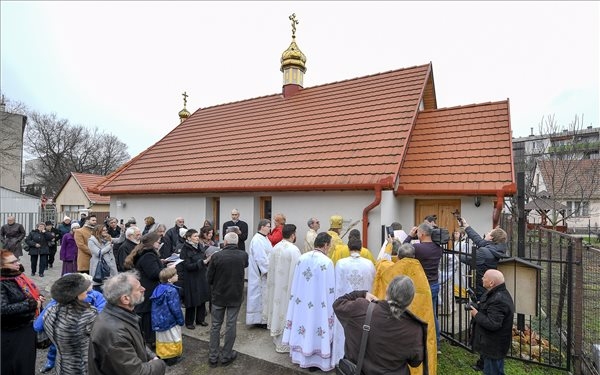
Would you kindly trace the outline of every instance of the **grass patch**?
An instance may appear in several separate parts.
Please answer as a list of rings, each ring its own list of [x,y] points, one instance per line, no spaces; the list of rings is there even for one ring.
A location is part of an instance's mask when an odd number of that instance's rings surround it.
[[[452,345],[445,341],[441,346],[442,354],[438,356],[438,374],[449,375],[481,374],[483,373],[474,371],[471,367],[477,360],[479,356],[461,347]],[[564,375],[568,372],[555,369],[531,364],[511,359],[505,359],[505,373],[513,375]]]

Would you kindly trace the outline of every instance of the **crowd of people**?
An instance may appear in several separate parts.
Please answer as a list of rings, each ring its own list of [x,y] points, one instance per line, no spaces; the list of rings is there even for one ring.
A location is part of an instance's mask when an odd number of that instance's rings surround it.
[[[342,234],[343,218],[338,215],[330,216],[328,230],[320,232],[320,221],[312,216],[307,222],[308,230],[299,249],[296,225],[288,223],[284,214],[275,214],[274,220],[260,219],[247,249],[244,242],[249,236],[249,229],[236,208],[231,213],[232,220],[223,224],[220,242],[212,222],[207,219],[199,230],[186,228],[183,217],[176,218],[174,226],[168,229],[148,215],[140,228],[133,217],[124,222],[108,217],[100,224],[92,213],[79,223],[66,216],[56,230],[51,222],[41,223],[26,236],[11,217],[2,229],[2,279],[2,373],[29,374],[34,373],[36,332],[46,334],[52,343],[42,373],[56,367],[61,374],[81,373],[82,367],[92,374],[135,373],[163,374],[167,366],[178,364],[183,359],[182,328],[210,327],[209,367],[226,366],[236,360],[236,325],[242,302],[246,300],[246,325],[269,331],[276,352],[289,354],[291,362],[311,371],[331,371],[343,357],[357,363],[364,321],[369,304],[375,304],[362,368],[363,374],[436,374],[440,339],[437,305],[441,282],[446,279],[441,259],[448,254],[431,238],[436,225],[431,216],[405,233],[399,223],[393,223],[377,259],[362,243],[360,231],[350,228]],[[498,261],[506,253],[506,232],[496,227],[482,238],[461,218],[466,235],[476,247],[460,261],[470,264],[475,263],[477,272],[476,289],[481,304],[470,312],[474,325],[473,345],[482,355],[475,367],[487,374],[503,374],[503,357],[508,349],[514,309],[501,273],[495,269]],[[31,258],[31,275],[43,276],[45,270],[53,265],[58,243],[63,275],[51,287],[52,300],[44,307],[45,300],[20,263],[21,245],[15,247],[15,238],[20,238]],[[483,344],[490,335],[498,342],[493,348]]]

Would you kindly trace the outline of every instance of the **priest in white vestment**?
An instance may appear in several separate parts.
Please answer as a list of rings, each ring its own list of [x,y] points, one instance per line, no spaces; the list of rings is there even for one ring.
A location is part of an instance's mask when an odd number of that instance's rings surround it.
[[[362,245],[361,239],[352,238],[348,240],[348,245],[350,252],[350,256],[339,260],[335,265],[335,298],[338,298],[353,291],[362,290],[370,292],[372,287],[375,274],[375,267],[371,261],[360,256]],[[344,357],[344,349],[345,337],[342,325],[336,317],[335,320],[333,350],[333,363],[337,364],[340,359]]]
[[[318,369],[325,371],[330,371],[335,367],[332,358],[332,348],[334,319],[333,306],[335,291],[335,274],[332,260],[327,256],[331,243],[331,236],[325,232],[317,234],[314,245],[314,250],[301,255],[295,268],[282,342],[290,347],[290,354],[292,362],[312,371]]]
[[[263,308],[264,315],[263,320],[267,320],[267,327],[270,331],[275,347],[276,352],[281,353],[287,353],[290,351],[289,346],[282,344],[283,333],[288,305],[290,298],[292,282],[295,268],[301,253],[298,247],[294,244],[296,241],[296,226],[293,224],[284,224],[282,231],[283,239],[275,245],[269,259],[269,271],[267,275],[267,289],[265,301]]]
[[[248,250],[249,260],[248,272],[246,325],[260,325],[266,327],[266,320],[263,320],[263,300],[266,296],[267,276],[269,269],[269,256],[272,251],[272,245],[266,235],[269,234],[271,225],[269,220],[261,219],[258,225],[258,231],[252,239]]]

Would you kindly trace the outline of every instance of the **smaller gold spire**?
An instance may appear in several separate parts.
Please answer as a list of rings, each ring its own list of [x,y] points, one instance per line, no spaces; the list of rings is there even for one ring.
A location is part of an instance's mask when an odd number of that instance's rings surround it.
[[[179,114],[180,122],[184,122],[183,121],[191,116],[191,114],[186,108],[187,103],[187,99],[188,95],[185,91],[182,95],[184,99],[184,108],[177,114]]]

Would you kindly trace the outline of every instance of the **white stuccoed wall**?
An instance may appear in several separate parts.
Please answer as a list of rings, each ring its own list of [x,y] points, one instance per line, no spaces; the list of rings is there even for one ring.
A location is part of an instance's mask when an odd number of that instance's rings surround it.
[[[306,224],[308,219],[313,216],[319,219],[321,224],[320,232],[329,229],[329,218],[333,215],[341,215],[344,219],[343,233],[351,222],[362,219],[362,211],[375,200],[375,191],[365,191],[337,192],[299,192],[226,194],[220,195],[220,229],[225,221],[230,220],[232,208],[237,208],[240,212],[240,218],[248,224],[249,232],[246,248],[248,248],[252,236],[256,233],[259,216],[260,196],[270,196],[272,200],[272,215],[280,212],[286,214],[287,222],[297,225],[297,246],[303,248],[305,235],[308,228]],[[198,229],[207,217],[212,219],[212,197],[199,194],[167,195],[123,196],[111,196],[111,213],[118,218],[135,217],[139,226],[143,226],[143,217],[154,216],[157,222],[165,224],[169,229],[173,226],[176,217],[181,216],[185,219],[187,227]],[[401,196],[395,197],[391,191],[383,191],[381,203],[369,212],[368,243],[363,244],[377,256],[382,245],[381,227],[389,225],[394,221],[399,221],[407,232],[415,225],[415,199],[457,199],[453,196]],[[493,197],[482,197],[480,208],[473,205],[473,197],[461,197],[461,213],[479,234],[491,230],[492,223]],[[361,222],[354,227],[364,236]],[[116,207],[117,199],[125,203],[125,207]]]

